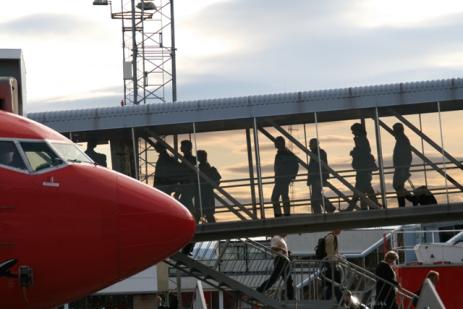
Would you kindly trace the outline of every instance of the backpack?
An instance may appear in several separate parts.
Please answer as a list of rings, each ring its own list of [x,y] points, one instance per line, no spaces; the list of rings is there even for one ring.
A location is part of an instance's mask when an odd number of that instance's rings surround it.
[[[293,180],[296,178],[299,168],[299,163],[297,158],[292,152],[289,158],[287,168],[287,172],[292,181]]]
[[[429,189],[425,186],[421,186],[413,190],[415,199],[415,203],[418,205],[428,205],[437,204],[437,201],[435,197]]]
[[[321,260],[327,256],[325,246],[325,237],[327,236],[323,236],[323,237],[318,239],[317,245],[315,247],[315,256],[317,260]]]
[[[210,170],[208,174],[208,175],[213,181],[215,186],[219,186],[221,178],[222,178],[220,174],[219,173],[216,168],[211,166]]]

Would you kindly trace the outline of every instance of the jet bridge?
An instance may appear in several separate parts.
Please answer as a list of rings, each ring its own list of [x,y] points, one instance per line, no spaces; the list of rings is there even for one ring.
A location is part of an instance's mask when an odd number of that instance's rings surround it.
[[[228,233],[234,237],[268,235],[288,229],[292,232],[327,230],[337,227],[350,228],[463,219],[463,206],[460,202],[463,197],[463,145],[460,141],[461,123],[463,116],[463,79],[441,80],[315,91],[304,91],[289,93],[170,103],[37,113],[31,113],[29,117],[55,129],[83,145],[91,139],[110,150],[113,168],[153,186],[159,154],[154,149],[158,144],[182,167],[183,175],[172,173],[171,194],[180,198],[190,189],[190,209],[203,224],[199,225],[197,238],[203,240],[221,237]],[[396,141],[393,135],[393,125],[401,123],[411,145],[412,158],[409,181],[405,182],[405,191],[413,193],[414,189],[425,186],[438,201],[435,205],[415,206],[407,200],[406,207],[398,207],[397,193],[393,186],[394,175],[393,156]],[[288,185],[290,216],[276,218],[271,196],[275,185],[274,164],[276,151],[274,143],[278,136],[283,137],[287,148],[295,154],[299,164],[298,176]],[[352,166],[351,152],[356,144],[350,127],[356,122],[364,128],[377,168],[371,171],[371,191],[367,192],[356,185],[356,171]],[[307,184],[311,160],[330,176],[323,181],[321,213],[314,213],[311,193],[312,187]],[[200,150],[207,151],[207,160],[222,176],[219,184],[198,165],[186,159],[180,145],[183,140],[191,141],[193,156]],[[215,223],[206,218],[211,212],[211,205],[205,203],[201,186],[209,186],[212,190]],[[319,148],[326,152],[328,161],[319,160],[320,154],[309,147],[312,138],[318,139]],[[335,212],[326,212],[328,202],[335,206]],[[190,180],[181,179],[186,173],[190,175]]]

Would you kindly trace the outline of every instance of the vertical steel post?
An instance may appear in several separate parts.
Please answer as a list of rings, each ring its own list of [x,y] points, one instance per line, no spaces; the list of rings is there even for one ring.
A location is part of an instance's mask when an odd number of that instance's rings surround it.
[[[261,171],[260,150],[258,135],[257,125],[257,121],[255,117],[253,119],[253,130],[254,136],[255,152],[256,168],[258,180],[258,188],[260,209],[261,215],[261,219],[265,219],[265,207],[263,197],[262,175]]]
[[[135,0],[131,0],[131,12],[132,34],[132,66],[133,70],[132,74],[133,74],[132,78],[133,82],[134,92],[133,97],[134,95],[134,101],[133,103],[137,105],[138,104],[138,100],[137,96],[138,92],[138,86],[137,81],[138,83],[137,72],[137,62],[138,54],[136,38],[136,32],[135,5]]]
[[[246,128],[245,132],[246,132],[247,151],[248,159],[249,173],[250,181],[251,197],[254,216],[257,217],[256,193],[255,191],[254,170],[252,155],[252,148],[250,134],[250,129]]]
[[[376,139],[377,151],[379,167],[380,177],[381,196],[382,202],[384,208],[387,208],[386,191],[384,172],[384,164],[382,152],[382,146],[381,133],[379,123],[379,114],[377,106],[375,109],[375,131]]]
[[[438,101],[437,103],[438,111],[439,125],[440,133],[441,145],[442,153],[441,151],[442,156],[442,160],[443,168],[445,176],[445,182],[446,196],[447,204],[449,204],[448,184],[447,178],[447,174],[445,158],[444,149],[444,141],[443,137],[442,120],[441,114],[440,101]]]
[[[201,179],[199,173],[199,163],[197,155],[197,149],[196,130],[196,124],[197,123],[193,122],[193,134],[194,146],[194,150],[196,157],[196,161],[195,168],[197,179],[197,187],[199,200],[200,218],[204,217],[203,216],[202,193],[201,195]],[[197,205],[194,206],[197,207]]]
[[[428,186],[427,175],[427,170],[426,165],[424,160],[421,162],[423,162],[424,176],[426,188]],[[422,136],[420,136],[421,140],[421,151],[423,155],[425,154],[424,149],[424,140]],[[421,113],[417,115],[419,115],[419,123],[421,133],[423,131],[422,126],[422,122]]]
[[[138,162],[137,143],[135,135],[135,131],[134,128],[131,128],[131,132],[132,146],[134,162],[134,173],[135,179],[139,180],[139,175]]]
[[[322,162],[321,164],[322,159],[320,155],[320,145],[318,129],[318,121],[317,114],[315,111],[314,113],[315,127],[317,142],[318,146],[317,149],[317,153],[319,169],[320,183],[321,189],[321,193],[323,212],[326,213],[325,197],[324,192],[323,183],[322,166]],[[312,190],[313,192],[313,188],[311,188]]]
[[[176,51],[175,38],[174,5],[174,0],[170,0],[170,9],[171,17],[170,15],[171,29],[171,65],[172,73],[171,71],[172,85],[172,101],[175,102],[177,101],[177,97],[176,70]]]

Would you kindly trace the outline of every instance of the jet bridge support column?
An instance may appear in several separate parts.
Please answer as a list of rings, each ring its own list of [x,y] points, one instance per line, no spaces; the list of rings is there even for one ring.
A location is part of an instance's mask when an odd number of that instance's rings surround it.
[[[127,134],[121,134],[117,136],[113,136],[110,138],[111,152],[112,165],[113,169],[119,172],[134,178],[136,177],[136,168],[134,164],[133,149],[133,145],[131,135],[128,131]]]

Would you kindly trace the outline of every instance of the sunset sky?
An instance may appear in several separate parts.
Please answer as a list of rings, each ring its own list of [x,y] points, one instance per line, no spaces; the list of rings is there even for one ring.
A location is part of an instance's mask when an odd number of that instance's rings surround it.
[[[463,70],[463,45],[459,39],[463,21],[463,2],[456,0],[429,1],[417,0],[343,0],[321,1],[294,0],[287,2],[268,0],[175,0],[176,20],[179,100],[184,100],[319,89],[455,77],[460,77]],[[28,0],[24,1],[3,1],[0,13],[0,48],[23,48],[27,70],[28,112],[118,105],[122,96],[122,56],[120,23],[109,16],[109,7],[93,6],[91,0],[73,1],[43,0],[39,1]]]
[[[175,0],[178,92],[178,101],[370,85],[459,77],[463,76],[463,42],[460,37],[463,26],[463,2],[459,0],[343,0],[321,1],[294,0],[288,1],[262,0]],[[93,6],[91,1],[26,0],[22,1],[3,1],[0,13],[0,48],[17,48],[23,50],[27,73],[27,112],[108,106],[118,106],[123,95],[121,33],[120,22],[110,19],[109,7]],[[247,177],[244,131],[197,136],[197,148],[209,150],[211,163],[218,166],[226,178]],[[321,124],[318,129],[322,146],[328,153],[330,163],[337,169],[350,168],[349,150],[354,146],[349,129],[352,121]],[[463,116],[463,112],[443,113],[444,127],[444,141],[440,140],[437,114],[429,115],[424,131],[439,143],[443,142],[448,151],[458,158],[463,157],[459,131],[454,128]],[[272,176],[275,150],[265,137],[261,137],[264,176]],[[386,161],[390,162],[394,139],[383,132],[383,152]],[[444,181],[442,177],[429,173],[430,185],[442,186]],[[308,189],[302,180],[298,185],[296,195],[308,197]],[[366,123],[374,153],[376,152],[372,123]],[[295,126],[293,133],[300,141],[304,140],[303,126]],[[411,178],[418,184],[424,184],[422,175],[415,175]],[[439,152],[425,150],[429,155],[439,161]],[[315,129],[311,125],[307,129],[308,138],[314,137]],[[221,149],[213,146],[226,138],[226,142]],[[413,143],[420,145],[419,139],[411,138]],[[270,185],[265,192],[266,198],[271,192]],[[389,175],[385,182],[391,183],[393,177]],[[410,117],[410,121],[417,123],[417,117]],[[373,182],[377,186],[379,181],[376,177]]]

